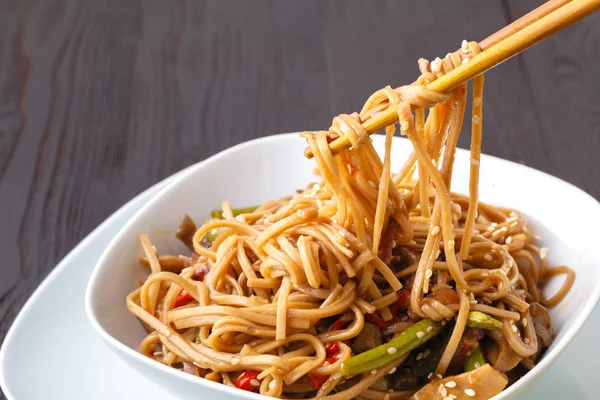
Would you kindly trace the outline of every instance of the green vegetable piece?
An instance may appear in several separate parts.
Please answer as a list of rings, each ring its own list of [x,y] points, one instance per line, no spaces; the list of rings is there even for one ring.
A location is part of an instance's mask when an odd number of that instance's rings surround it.
[[[442,325],[428,319],[424,319],[411,326],[389,342],[376,347],[368,351],[359,354],[342,363],[341,370],[341,375],[356,375],[364,372],[371,371],[389,364],[408,352],[420,346],[440,332]]]
[[[486,360],[480,345],[478,346],[466,357],[464,367],[465,373],[476,369],[486,364]]]
[[[214,230],[209,231],[205,236],[207,242],[211,243],[218,237],[219,233],[220,233],[218,229],[214,229]]]
[[[487,314],[477,311],[473,311],[469,313],[467,321],[467,326],[474,328],[478,328],[488,330],[501,330],[503,327],[503,323]]]
[[[432,341],[426,345],[428,348],[423,350],[423,357],[418,360],[415,360],[412,368],[415,375],[424,379],[431,373],[435,371],[451,337],[455,324],[454,320],[450,320],[442,329],[441,332],[434,342]]]
[[[258,207],[259,206],[250,206],[248,207],[236,208],[232,209],[233,213],[234,216],[238,216],[238,215],[250,213],[254,212]],[[223,212],[224,211],[215,209],[211,213],[211,217],[217,219],[223,219]]]

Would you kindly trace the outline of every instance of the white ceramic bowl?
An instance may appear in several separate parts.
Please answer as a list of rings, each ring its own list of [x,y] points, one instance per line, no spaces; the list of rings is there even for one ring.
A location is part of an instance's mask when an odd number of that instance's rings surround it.
[[[219,207],[222,200],[228,200],[235,206],[254,204],[288,195],[316,178],[312,175],[313,163],[303,157],[304,141],[296,134],[285,134],[250,141],[229,149],[195,165],[146,204],[122,229],[104,252],[91,276],[86,295],[86,311],[92,325],[116,354],[150,380],[183,399],[209,398],[214,400],[235,398],[259,399],[263,396],[235,389],[180,372],[144,357],[136,350],[146,332],[137,319],[126,310],[125,298],[148,273],[139,265],[138,258],[142,253],[138,239],[139,233],[148,232],[153,242],[162,253],[177,254],[186,250],[173,235],[186,212],[198,223],[207,219],[210,210]],[[600,234],[596,227],[600,221],[600,204],[585,192],[561,180],[527,167],[489,156],[481,156],[480,200],[518,209],[525,212],[550,251],[548,255],[551,264],[567,264],[576,270],[577,277],[573,288],[565,300],[551,311],[555,328],[560,332],[554,343],[539,364],[530,373],[494,399],[512,398],[526,386],[531,385],[552,363],[565,348],[590,314],[600,297]],[[466,193],[468,189],[469,152],[457,150],[452,190]],[[394,138],[392,170],[396,170],[412,149],[406,139]],[[548,295],[555,291],[560,282],[559,277],[546,288]],[[383,136],[374,136],[375,145],[381,151],[383,147]]]

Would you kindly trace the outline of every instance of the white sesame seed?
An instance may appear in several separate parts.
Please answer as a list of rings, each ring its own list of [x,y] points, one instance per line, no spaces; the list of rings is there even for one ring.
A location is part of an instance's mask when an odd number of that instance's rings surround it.
[[[456,387],[456,382],[454,381],[449,381],[445,383],[445,386],[448,388],[452,388]]]
[[[518,329],[516,325],[512,325],[512,328],[511,328],[513,332],[518,332]]]
[[[455,241],[453,240],[449,240],[448,239],[447,244],[450,247],[454,247],[455,245]]]
[[[250,382],[251,385],[255,387],[259,387],[261,382],[256,379],[252,379]]]
[[[394,240],[392,240],[391,244],[393,249],[394,248],[395,248],[397,244],[398,243]]]
[[[476,394],[476,392],[472,389],[465,389],[464,393],[468,396],[470,397],[474,397]]]
[[[374,369],[369,372],[373,375],[374,375],[378,372],[376,371],[378,370]]]
[[[523,340],[525,344],[529,344],[530,342],[529,338],[524,338],[524,340]]]
[[[417,337],[419,338],[423,338],[425,336],[425,332],[421,331],[418,331],[416,334]]]
[[[505,242],[506,244],[510,244],[512,242],[513,238],[514,237],[511,236],[507,237]]]
[[[468,49],[468,44],[467,40],[465,40],[463,39],[461,43],[461,50],[467,51]]]
[[[346,164],[347,166],[348,173],[351,174],[352,172],[350,164]]]
[[[238,365],[240,363],[240,359],[236,357],[232,357],[230,362],[231,362],[232,365]]]
[[[428,349],[424,351],[423,354],[423,358],[424,358],[428,357],[431,353],[431,351],[432,350]]]
[[[477,98],[473,98],[473,105],[476,106],[480,106],[482,103],[482,98],[480,97],[475,97]]]
[[[434,226],[431,230],[431,234],[433,235],[437,235],[438,234],[440,230],[439,226]]]
[[[444,397],[446,397],[448,393],[447,394],[447,390],[443,384],[440,384],[439,389],[438,387],[438,392]]]
[[[484,256],[484,260],[490,262],[494,260],[493,256],[489,254],[485,254]]]
[[[417,354],[416,359],[417,361],[423,358],[423,353],[421,352]]]
[[[462,64],[464,64],[468,62],[470,58],[469,57],[465,57],[462,61]]]
[[[480,166],[478,165],[480,165],[480,161],[476,159],[471,158],[470,161],[472,165]]]
[[[372,188],[376,188],[376,183],[370,180],[369,179],[368,183]]]
[[[157,351],[153,353],[153,356],[158,357],[163,355],[162,351]]]
[[[397,349],[395,347],[391,347],[387,349],[387,351],[389,354],[393,354],[397,353]]]
[[[428,269],[425,273],[426,278],[429,278],[427,279],[431,278],[432,274],[432,270]]]
[[[426,330],[429,334],[433,329],[433,327],[432,326],[428,326]]]
[[[396,366],[395,368],[394,366],[389,372],[388,374],[394,374],[397,370]]]
[[[475,369],[476,369],[482,366],[481,365],[479,362],[475,362],[474,365]]]
[[[429,379],[434,375],[432,374],[434,373],[430,372],[427,377],[427,379]]]
[[[478,125],[481,121],[480,117],[476,115],[473,115],[472,120],[473,124]]]
[[[523,318],[521,322],[522,322],[523,327],[527,327],[528,321],[526,318]]]
[[[545,247],[540,249],[540,257],[541,259],[545,259],[547,256],[547,254],[549,249]]]
[[[508,229],[506,226],[501,228],[501,232],[507,232],[508,230]]]

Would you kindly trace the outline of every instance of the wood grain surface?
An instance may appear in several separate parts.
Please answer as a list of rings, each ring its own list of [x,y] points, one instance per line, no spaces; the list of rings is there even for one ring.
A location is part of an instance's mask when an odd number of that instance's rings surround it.
[[[417,58],[441,56],[459,47],[462,39],[479,40],[538,5],[542,0],[348,1],[305,1],[61,0],[32,1],[0,0],[0,300],[0,342],[26,299],[59,260],[104,219],[138,193],[174,172],[235,144],[264,135],[308,129],[327,128],[334,114],[358,110],[369,94],[383,86],[409,83],[417,76]],[[487,74],[484,109],[484,152],[538,168],[571,182],[600,199],[600,13],[562,32]],[[468,144],[468,137],[461,138],[461,146]]]

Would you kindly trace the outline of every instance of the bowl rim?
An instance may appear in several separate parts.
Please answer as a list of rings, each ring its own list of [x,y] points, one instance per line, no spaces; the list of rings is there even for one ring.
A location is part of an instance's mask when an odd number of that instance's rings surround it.
[[[266,136],[242,142],[219,152],[184,169],[170,176],[169,181],[157,194],[152,200],[143,205],[135,214],[116,234],[105,249],[94,267],[87,284],[85,295],[85,312],[88,319],[93,328],[112,349],[118,356],[127,356],[157,371],[163,371],[176,379],[183,379],[193,384],[202,385],[226,393],[234,398],[241,398],[257,400],[271,398],[260,394],[241,390],[220,383],[198,378],[167,366],[150,359],[115,338],[106,331],[98,319],[95,310],[94,297],[98,288],[98,279],[102,272],[105,261],[114,246],[128,228],[137,221],[138,215],[154,205],[154,200],[159,198],[188,176],[194,174],[206,164],[217,161],[244,148],[299,137],[299,132],[292,132]],[[516,395],[540,377],[557,359],[560,354],[564,351],[587,320],[600,300],[600,282],[590,289],[590,294],[582,307],[566,329],[561,329],[562,337],[550,353],[545,355],[539,363],[515,383],[494,397],[493,400],[501,400]],[[555,176],[528,166],[495,156],[482,153],[482,157],[518,167],[551,179],[561,184],[566,185],[572,190],[596,204],[600,209],[600,202],[580,188]],[[404,138],[394,137],[394,142],[408,140]],[[457,152],[470,152],[466,149],[457,148]],[[384,135],[374,135],[378,137],[384,137]]]

